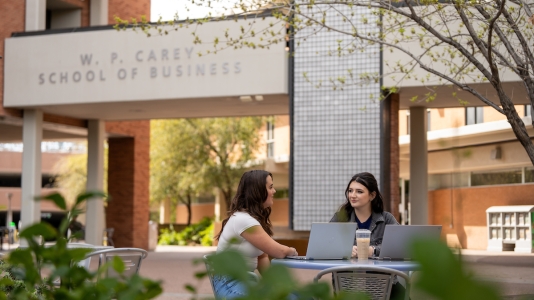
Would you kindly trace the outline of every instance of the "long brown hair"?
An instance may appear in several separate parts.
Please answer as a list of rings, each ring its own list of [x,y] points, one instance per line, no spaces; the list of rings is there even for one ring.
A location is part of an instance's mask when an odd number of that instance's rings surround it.
[[[267,176],[273,177],[271,173],[263,170],[252,170],[244,173],[241,178],[238,187],[236,195],[231,202],[227,217],[222,223],[222,227],[220,232],[215,238],[218,240],[223,231],[225,226],[230,218],[234,213],[239,211],[246,212],[260,223],[262,227],[269,236],[273,235],[271,222],[269,219],[271,212],[271,207],[264,208],[264,203],[269,195],[266,186],[267,180]]]
[[[375,198],[371,202],[371,208],[372,212],[378,213],[382,213],[384,211],[383,206],[383,198],[378,188],[377,182],[374,176],[370,173],[366,172],[362,172],[357,174],[353,176],[349,182],[345,191],[345,196],[347,201],[339,208],[338,213],[340,217],[340,221],[349,222],[351,214],[354,209],[351,205],[349,198],[349,192],[350,184],[355,181],[365,186],[368,190],[369,194],[376,193]]]

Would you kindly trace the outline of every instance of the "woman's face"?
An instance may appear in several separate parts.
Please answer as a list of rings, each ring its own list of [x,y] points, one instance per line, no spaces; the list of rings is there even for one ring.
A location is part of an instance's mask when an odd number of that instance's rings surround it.
[[[371,202],[377,194],[374,192],[369,194],[369,190],[363,185],[355,181],[350,183],[348,191],[348,199],[351,205],[355,209],[360,209],[368,207],[371,208]]]
[[[268,194],[267,198],[264,203],[264,208],[272,207],[274,199],[274,195],[276,192],[273,185],[273,180],[271,176],[267,176],[266,181],[266,186]]]

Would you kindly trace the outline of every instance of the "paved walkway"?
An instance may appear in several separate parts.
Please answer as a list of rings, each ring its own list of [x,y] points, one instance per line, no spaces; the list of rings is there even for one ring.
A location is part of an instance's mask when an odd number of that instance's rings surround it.
[[[199,299],[213,298],[211,286],[208,279],[197,280],[194,275],[197,272],[203,272],[205,268],[201,260],[202,256],[215,251],[215,247],[158,246],[155,252],[150,252],[147,258],[143,261],[140,274],[151,279],[161,280],[164,291],[157,300],[171,300],[192,299],[193,295],[185,288],[186,283],[196,287]],[[522,254],[511,252],[492,252],[473,250],[462,250],[462,258],[468,269],[475,277],[499,286],[504,299],[511,300],[534,300],[534,254]],[[316,274],[316,270],[292,270],[295,277],[299,282],[311,282]],[[411,294],[411,300],[426,300],[429,298],[419,295],[416,291]],[[3,251],[7,249],[6,244]],[[520,295],[531,295],[525,297]]]
[[[158,246],[155,252],[151,252],[144,261],[141,270],[141,275],[154,279],[162,280],[164,291],[158,300],[191,299],[193,295],[185,289],[185,284],[190,284],[198,288],[198,298],[211,298],[213,294],[208,279],[196,280],[194,276],[195,272],[204,271],[204,265],[201,263],[194,265],[193,261],[200,258],[205,254],[215,251],[215,247],[191,247],[169,246]],[[463,258],[469,270],[478,278],[495,284],[500,287],[505,299],[521,299],[517,295],[534,294],[534,254],[520,254],[511,252],[495,253],[483,251],[462,250]],[[311,282],[317,271],[311,270],[293,270],[294,276],[301,282]],[[426,299],[413,292],[412,300]],[[534,296],[530,296],[522,299],[534,299]]]

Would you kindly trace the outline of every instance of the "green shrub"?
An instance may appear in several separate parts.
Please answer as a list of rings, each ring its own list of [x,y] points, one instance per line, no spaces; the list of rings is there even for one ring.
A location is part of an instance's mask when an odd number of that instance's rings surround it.
[[[160,232],[158,244],[161,245],[170,245],[191,246],[198,245],[207,246],[211,246],[213,242],[213,218],[204,217],[199,223],[188,226],[180,232],[176,232],[172,226],[172,224],[169,229],[162,229]]]
[[[0,261],[0,299],[69,299],[73,300],[92,299],[152,299],[159,295],[162,291],[160,282],[140,277],[138,274],[128,277],[122,275],[125,268],[124,262],[116,256],[113,261],[105,264],[94,273],[75,264],[83,259],[92,249],[80,248],[67,248],[69,240],[65,237],[67,229],[73,217],[82,213],[81,208],[86,201],[98,197],[104,197],[103,193],[85,193],[78,196],[75,204],[72,208],[68,209],[64,198],[58,193],[54,193],[37,200],[49,201],[53,202],[66,213],[66,217],[62,220],[58,230],[44,222],[33,224],[23,229],[20,233],[20,238],[26,240],[28,247],[17,249],[8,254],[6,258]],[[119,274],[120,278],[104,278],[97,281],[98,276],[105,273],[108,268],[112,268]],[[50,246],[43,244],[46,239],[53,239],[57,242]],[[46,277],[41,274],[43,270],[49,271]]]

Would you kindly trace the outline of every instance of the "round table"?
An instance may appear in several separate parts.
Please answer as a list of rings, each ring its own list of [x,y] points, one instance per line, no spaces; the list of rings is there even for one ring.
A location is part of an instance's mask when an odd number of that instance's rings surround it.
[[[399,261],[377,260],[360,261],[356,259],[344,260],[309,260],[287,259],[273,259],[270,263],[275,264],[283,265],[290,268],[301,269],[307,269],[322,270],[333,267],[348,266],[360,266],[364,265],[384,267],[393,269],[404,272],[416,271],[420,268],[419,264],[413,261]]]

